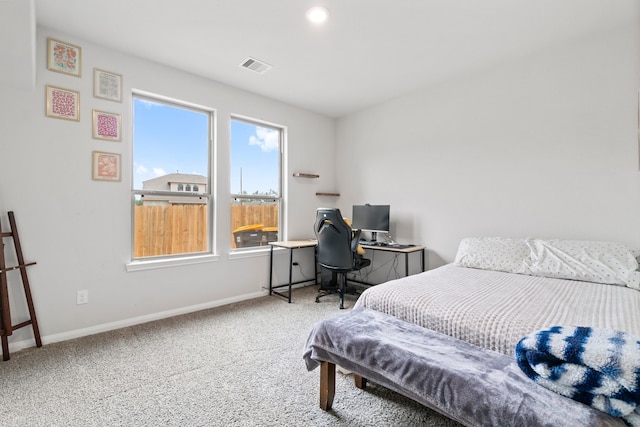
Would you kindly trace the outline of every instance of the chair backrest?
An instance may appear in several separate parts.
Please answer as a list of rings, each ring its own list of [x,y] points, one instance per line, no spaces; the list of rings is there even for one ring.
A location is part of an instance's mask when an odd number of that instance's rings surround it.
[[[317,240],[317,261],[319,265],[325,268],[336,271],[352,271],[354,264],[354,249],[352,249],[352,228],[345,222],[339,209],[335,208],[317,208],[314,230]]]

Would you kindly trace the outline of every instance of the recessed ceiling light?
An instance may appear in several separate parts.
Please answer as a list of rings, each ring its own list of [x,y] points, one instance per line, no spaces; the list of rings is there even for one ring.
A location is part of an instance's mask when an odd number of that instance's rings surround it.
[[[307,19],[312,22],[318,24],[325,22],[328,18],[329,14],[329,10],[325,7],[321,6],[316,6],[307,10],[306,15]]]

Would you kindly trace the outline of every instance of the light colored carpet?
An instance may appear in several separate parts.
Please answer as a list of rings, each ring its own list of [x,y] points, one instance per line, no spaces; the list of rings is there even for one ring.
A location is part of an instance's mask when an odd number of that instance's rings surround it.
[[[317,321],[339,312],[336,296],[330,296],[315,304],[316,287],[295,289],[291,305],[281,298],[271,296],[82,338],[12,353],[10,361],[0,363],[0,426],[373,426],[456,426],[459,425],[408,399],[372,383],[363,391],[355,387],[351,376],[338,373],[333,411],[325,412],[319,408],[319,369],[308,373],[301,355],[309,331]],[[353,306],[354,298],[346,297],[347,308]]]

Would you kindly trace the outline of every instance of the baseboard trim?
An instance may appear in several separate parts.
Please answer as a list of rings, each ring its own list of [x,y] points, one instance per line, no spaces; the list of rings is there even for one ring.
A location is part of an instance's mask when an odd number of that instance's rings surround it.
[[[158,320],[208,309],[248,300],[268,295],[268,290],[266,290],[210,302],[146,315],[103,324],[81,329],[74,330],[58,334],[43,336],[41,338],[43,344],[49,344],[101,333]],[[10,352],[16,352],[26,348],[35,347],[35,339],[30,339],[9,343],[9,348]]]

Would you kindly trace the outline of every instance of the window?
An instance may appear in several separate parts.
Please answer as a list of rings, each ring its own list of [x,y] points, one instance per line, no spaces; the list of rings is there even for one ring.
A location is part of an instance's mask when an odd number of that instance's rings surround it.
[[[231,124],[231,214],[232,248],[240,248],[264,246],[270,241],[277,241],[281,231],[280,212],[282,204],[281,180],[282,151],[284,132],[282,128],[245,119],[233,118]]]
[[[150,95],[134,94],[133,101],[133,187],[132,191],[133,209],[133,229],[132,248],[133,258],[177,256],[199,253],[211,253],[211,233],[210,214],[212,207],[210,176],[210,154],[212,145],[213,111],[177,101],[171,101]],[[201,192],[197,194],[183,192],[185,181],[198,184]]]

